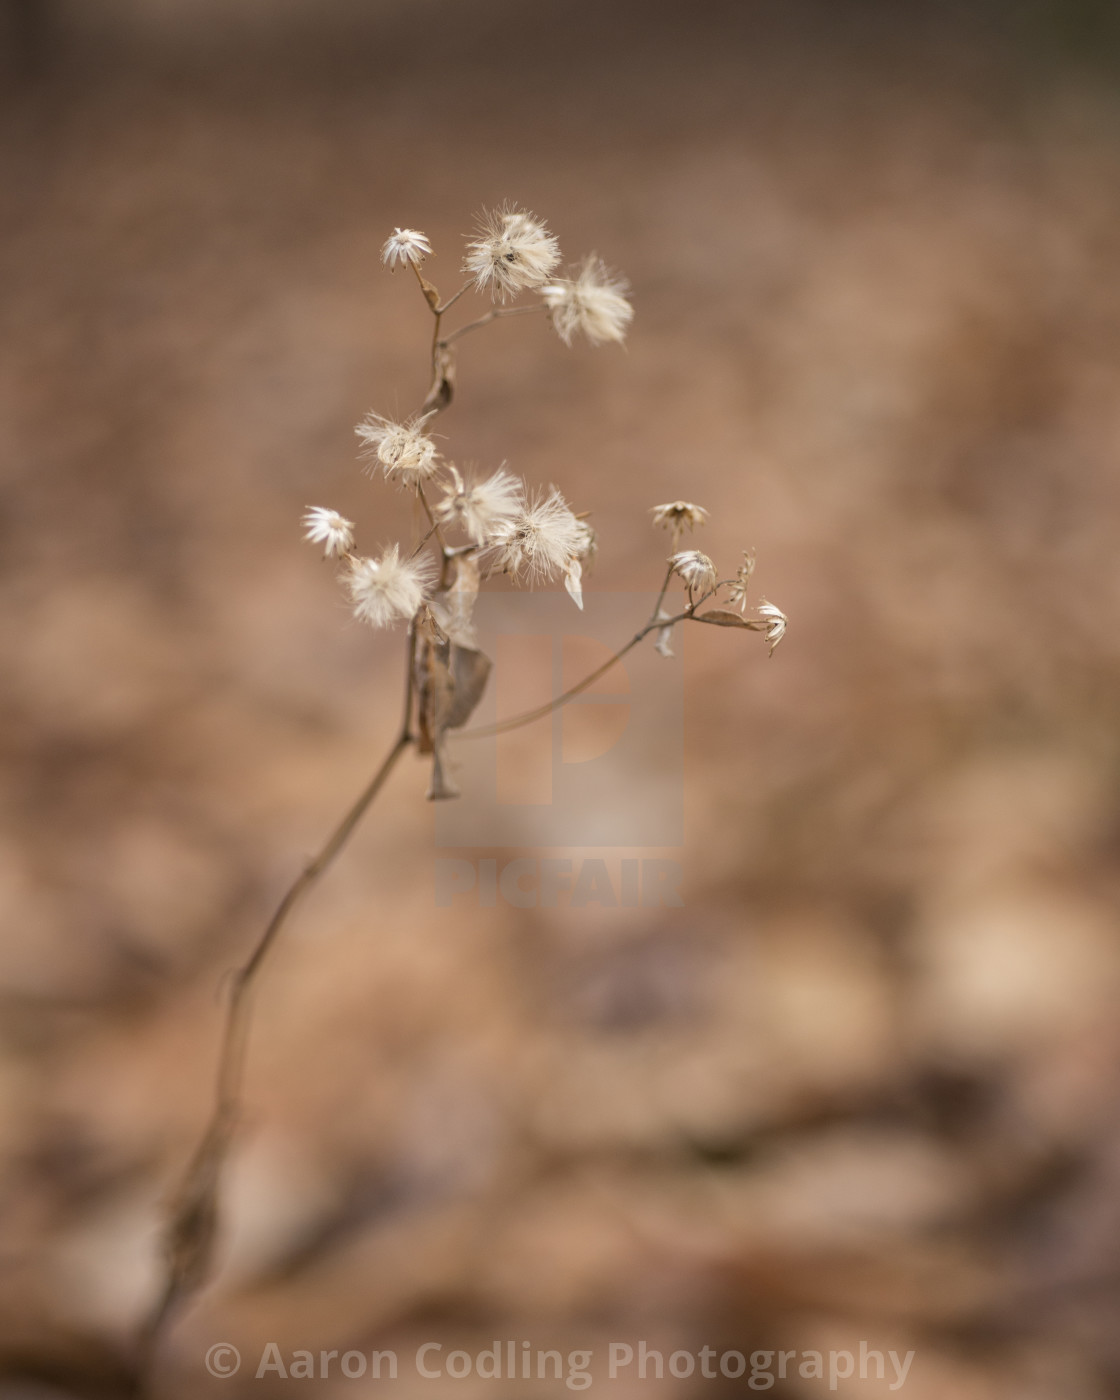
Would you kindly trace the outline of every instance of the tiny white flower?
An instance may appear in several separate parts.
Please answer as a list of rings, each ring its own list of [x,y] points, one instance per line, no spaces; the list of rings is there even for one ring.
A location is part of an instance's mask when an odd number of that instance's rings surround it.
[[[445,488],[443,498],[436,507],[435,513],[441,524],[450,526],[458,523],[476,545],[483,546],[489,543],[497,527],[517,519],[524,505],[524,487],[520,479],[501,467],[485,480],[466,483],[453,464],[448,464],[453,481]]]
[[[412,559],[401,559],[398,545],[394,545],[383,550],[380,559],[362,558],[354,559],[345,580],[356,617],[377,628],[386,627],[397,621],[411,619],[417,612],[434,580],[436,571],[433,561],[426,554]]]
[[[306,541],[324,544],[324,557],[347,554],[354,546],[354,524],[336,511],[322,507],[308,507],[302,519]]]
[[[675,501],[651,508],[653,526],[659,526],[679,533],[685,525],[691,530],[694,526],[706,524],[709,513],[705,508],[685,501]]]
[[[697,590],[705,594],[713,588],[717,579],[717,572],[714,564],[710,558],[698,550],[680,551],[672,557],[670,561],[672,568],[682,579],[690,593]]]
[[[492,534],[492,547],[497,551],[499,563],[504,571],[515,574],[524,574],[530,582],[549,581],[561,572],[567,573],[571,560],[578,560],[587,543],[587,528],[572,512],[557,489],[552,486],[547,494],[541,493],[512,519],[500,522]]]
[[[755,557],[752,551],[743,550],[743,563],[737,572],[736,579],[731,585],[728,595],[728,600],[731,605],[739,606],[741,610],[745,611],[749,582],[755,570]]]
[[[769,643],[770,655],[785,635],[788,625],[788,619],[781,609],[764,599],[757,608],[759,616],[763,619],[766,626],[766,636]]]
[[[416,230],[404,229],[398,227],[385,243],[381,252],[381,260],[393,272],[397,263],[419,267],[423,260],[432,253],[431,245],[426,235]]]
[[[479,236],[468,244],[463,270],[473,277],[477,291],[490,290],[492,297],[504,300],[521,292],[542,286],[558,264],[560,256],[557,239],[531,213],[507,206],[499,210],[484,211],[479,220]]]
[[[371,463],[375,461],[383,468],[386,478],[396,476],[402,485],[413,486],[424,481],[440,469],[436,443],[421,430],[433,415],[415,416],[403,423],[396,422],[371,411],[354,430],[365,445],[363,454]]]
[[[623,341],[634,311],[626,296],[628,284],[623,278],[613,275],[597,255],[591,254],[584,259],[573,278],[556,279],[542,289],[542,295],[554,328],[565,345],[570,346],[575,333],[582,333],[592,345]]]

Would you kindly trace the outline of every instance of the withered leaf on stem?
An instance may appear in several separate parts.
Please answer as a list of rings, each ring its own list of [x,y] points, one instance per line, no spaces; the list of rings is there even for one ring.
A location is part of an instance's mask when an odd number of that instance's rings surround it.
[[[492,666],[490,658],[476,648],[470,648],[450,643],[450,666],[453,684],[451,705],[445,724],[445,728],[459,728],[468,721],[482,698]]]
[[[441,300],[438,290],[417,269],[417,276],[424,295],[430,307],[434,310],[439,306]]]
[[[754,631],[765,630],[766,624],[755,620],[743,618],[739,613],[718,609],[695,615],[695,620],[723,627],[731,627]]]
[[[432,780],[428,795],[429,801],[459,796],[447,775],[442,748],[445,732],[466,723],[481,699],[491,668],[490,659],[477,649],[459,645],[443,633],[433,616],[418,626],[415,676],[418,708],[418,751],[433,756]]]
[[[454,395],[455,367],[454,353],[449,347],[439,346],[435,353],[433,368],[433,382],[421,409],[422,413],[444,409],[451,403]]]
[[[474,608],[480,589],[480,570],[476,555],[471,552],[457,554],[450,562],[455,576],[446,593],[432,600],[432,609],[441,628],[452,642],[461,648],[476,649],[477,636],[472,621]]]

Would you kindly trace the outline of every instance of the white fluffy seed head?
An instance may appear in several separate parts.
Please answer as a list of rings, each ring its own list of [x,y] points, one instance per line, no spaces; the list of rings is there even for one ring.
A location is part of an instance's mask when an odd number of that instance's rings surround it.
[[[769,643],[770,654],[786,634],[788,626],[788,619],[781,609],[764,599],[757,608],[758,615],[766,625],[766,636]]]
[[[670,561],[674,572],[680,576],[690,592],[696,591],[707,593],[714,587],[717,580],[717,572],[713,561],[700,551],[694,550],[677,552]]]
[[[523,481],[501,467],[485,480],[465,482],[456,468],[449,464],[452,481],[446,488],[435,512],[441,524],[461,527],[476,545],[485,546],[493,539],[495,531],[515,520],[521,512],[524,502]]]
[[[432,414],[411,418],[404,423],[396,422],[371,411],[354,430],[365,445],[362,454],[371,464],[375,462],[381,466],[387,478],[395,478],[403,486],[413,486],[426,480],[439,470],[438,454],[435,442],[422,431]]]
[[[376,628],[382,628],[415,616],[435,578],[434,562],[426,555],[402,560],[397,544],[383,550],[379,559],[359,558],[352,561],[345,581],[356,617]]]
[[[572,512],[557,489],[551,486],[547,493],[540,493],[513,518],[502,522],[492,533],[492,542],[501,568],[505,571],[525,578],[531,583],[551,580],[559,573],[567,571],[572,560],[577,560],[586,544],[586,528]]]
[[[477,291],[490,291],[492,297],[503,301],[524,291],[539,288],[545,283],[559,262],[560,254],[557,239],[529,212],[505,205],[502,209],[483,212],[479,219],[479,236],[468,244],[463,270],[474,279]]]
[[[419,267],[425,258],[432,253],[431,245],[426,235],[416,230],[404,229],[398,227],[382,247],[381,260],[392,272],[398,262]]]
[[[347,554],[354,546],[354,524],[336,511],[322,507],[308,507],[302,519],[306,541],[324,545],[324,557]]]
[[[597,255],[590,253],[574,271],[574,277],[555,280],[543,288],[542,295],[553,326],[566,346],[571,346],[574,335],[583,334],[592,345],[623,341],[634,311],[627,297],[628,283],[611,272]]]

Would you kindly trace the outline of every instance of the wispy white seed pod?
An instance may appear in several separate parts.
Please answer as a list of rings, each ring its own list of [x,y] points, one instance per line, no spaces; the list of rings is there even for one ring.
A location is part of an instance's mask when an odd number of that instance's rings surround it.
[[[356,617],[376,628],[387,627],[398,621],[410,619],[416,614],[435,580],[436,568],[430,557],[424,554],[411,559],[402,559],[397,544],[384,549],[379,559],[365,558],[353,559],[345,581]]]
[[[381,260],[392,272],[398,262],[416,267],[420,266],[426,256],[430,256],[432,252],[431,244],[426,235],[416,230],[404,229],[398,227],[382,247]]]
[[[485,480],[465,481],[456,468],[449,463],[448,468],[452,478],[435,510],[436,515],[442,525],[461,527],[476,545],[484,546],[491,542],[495,531],[519,517],[524,505],[524,486],[521,480],[501,467]]]
[[[386,478],[394,478],[402,485],[411,487],[428,479],[439,470],[438,450],[434,441],[423,433],[423,427],[433,415],[414,416],[401,424],[371,411],[354,430],[365,446],[362,454],[371,464],[376,463],[382,467]]]
[[[483,212],[479,219],[479,236],[468,244],[463,270],[474,279],[477,290],[491,292],[492,297],[503,301],[524,291],[539,288],[546,282],[560,260],[558,241],[532,213],[508,205],[498,210]]]
[[[499,564],[504,571],[526,578],[530,583],[553,580],[559,573],[566,573],[572,560],[578,560],[587,542],[587,528],[573,513],[558,490],[552,486],[547,493],[540,494],[512,519],[501,523],[492,533],[492,546],[496,551]]]
[[[542,289],[542,297],[548,310],[551,322],[564,344],[570,346],[575,335],[582,333],[592,345],[623,341],[634,311],[626,296],[629,283],[611,272],[597,255],[591,254],[574,270],[574,277],[555,279]]]
[[[354,524],[336,511],[323,507],[308,507],[302,519],[306,541],[324,545],[324,557],[340,556],[349,552],[354,544]]]

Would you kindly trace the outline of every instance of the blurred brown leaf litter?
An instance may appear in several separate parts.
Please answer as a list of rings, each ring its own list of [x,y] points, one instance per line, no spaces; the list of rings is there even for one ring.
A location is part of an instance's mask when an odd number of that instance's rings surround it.
[[[186,1161],[206,1112],[225,973],[244,953],[283,884],[355,794],[393,732],[399,642],[350,626],[328,572],[298,541],[305,504],[370,520],[370,484],[356,470],[351,425],[424,393],[425,316],[405,278],[377,262],[379,243],[398,223],[428,232],[449,282],[478,206],[514,197],[550,219],[567,250],[593,246],[635,289],[626,354],[565,352],[543,325],[500,326],[462,355],[449,415],[457,458],[504,460],[592,508],[602,544],[591,590],[644,588],[661,568],[648,508],[681,496],[713,517],[696,542],[728,570],[752,546],[791,634],[772,661],[716,630],[687,639],[684,909],[456,909],[433,904],[427,775],[411,762],[303,916],[262,985],[221,1275],[167,1340],[161,1394],[283,1391],[288,1382],[208,1379],[214,1342],[398,1350],[401,1378],[385,1394],[567,1394],[563,1382],[421,1381],[402,1363],[428,1339],[476,1352],[498,1337],[605,1355],[610,1340],[677,1348],[914,1348],[909,1397],[1116,1395],[1120,64],[1114,16],[1107,5],[8,5],[2,101],[0,1397],[124,1395],[129,1337],[151,1288],[159,1201]],[[619,1379],[612,1394],[740,1394],[746,1381]],[[822,1393],[819,1382],[779,1380],[774,1394]],[[305,1382],[324,1396],[373,1382]]]

